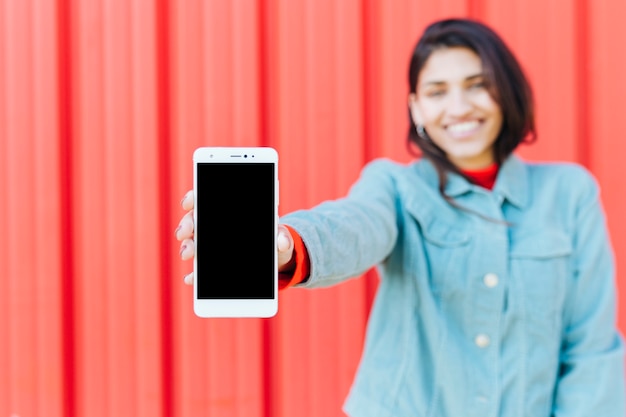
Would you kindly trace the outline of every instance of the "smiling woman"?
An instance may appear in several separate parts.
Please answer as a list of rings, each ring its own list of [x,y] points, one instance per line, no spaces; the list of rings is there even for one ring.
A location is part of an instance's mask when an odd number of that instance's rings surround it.
[[[515,57],[495,32],[479,22],[465,19],[438,20],[426,28],[415,49],[409,70],[409,109],[411,124],[408,139],[422,150],[423,157],[405,165],[381,159],[368,163],[346,197],[281,216],[277,249],[283,287],[316,288],[338,284],[377,266],[381,280],[369,321],[363,354],[345,409],[350,417],[495,415],[503,417],[534,416],[538,417],[595,415],[622,417],[626,414],[622,339],[615,325],[616,311],[613,257],[596,180],[583,167],[569,163],[527,163],[512,154],[518,145],[535,134],[533,103],[530,87]],[[194,256],[192,216],[185,215],[176,235],[184,243],[183,260]],[[186,198],[182,208],[192,210],[195,203]]]

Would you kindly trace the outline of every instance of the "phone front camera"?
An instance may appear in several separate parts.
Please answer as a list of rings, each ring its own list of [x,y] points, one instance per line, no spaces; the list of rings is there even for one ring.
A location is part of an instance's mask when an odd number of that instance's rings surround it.
[[[247,154],[244,154],[244,158],[247,158]]]

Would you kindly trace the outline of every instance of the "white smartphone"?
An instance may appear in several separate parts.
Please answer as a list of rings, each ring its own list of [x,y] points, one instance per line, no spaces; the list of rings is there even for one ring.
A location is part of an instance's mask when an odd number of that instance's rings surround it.
[[[278,219],[278,155],[275,149],[268,147],[201,147],[193,153],[195,206],[194,213],[196,254],[194,260],[194,313],[200,317],[252,317],[265,318],[275,316],[278,308],[278,276],[276,242]]]

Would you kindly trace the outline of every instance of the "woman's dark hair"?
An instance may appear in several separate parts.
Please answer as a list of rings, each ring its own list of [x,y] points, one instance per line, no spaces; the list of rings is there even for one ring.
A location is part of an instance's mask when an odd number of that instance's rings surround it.
[[[411,93],[416,93],[419,75],[427,60],[434,51],[444,48],[457,47],[465,47],[476,53],[481,60],[484,79],[489,93],[500,107],[503,115],[502,127],[494,144],[494,161],[499,165],[510,155],[521,142],[532,142],[536,136],[534,114],[534,107],[532,91],[519,63],[499,35],[482,23],[467,19],[447,19],[432,23],[425,30],[414,49],[409,68],[409,85]],[[447,172],[453,172],[463,176],[469,180],[456,166],[449,161],[443,150],[436,145],[425,135],[419,136],[409,109],[410,128],[408,135],[408,145],[414,144],[418,146],[424,157],[428,158],[436,167],[440,180],[440,192],[449,201],[444,192],[447,179]]]

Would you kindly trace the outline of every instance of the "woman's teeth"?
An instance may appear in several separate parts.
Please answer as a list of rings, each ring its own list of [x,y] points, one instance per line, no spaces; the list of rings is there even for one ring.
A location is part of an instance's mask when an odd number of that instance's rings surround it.
[[[476,121],[469,121],[467,122],[459,123],[451,125],[449,125],[447,129],[452,133],[456,134],[460,134],[468,132],[473,130],[477,128],[480,122]]]

